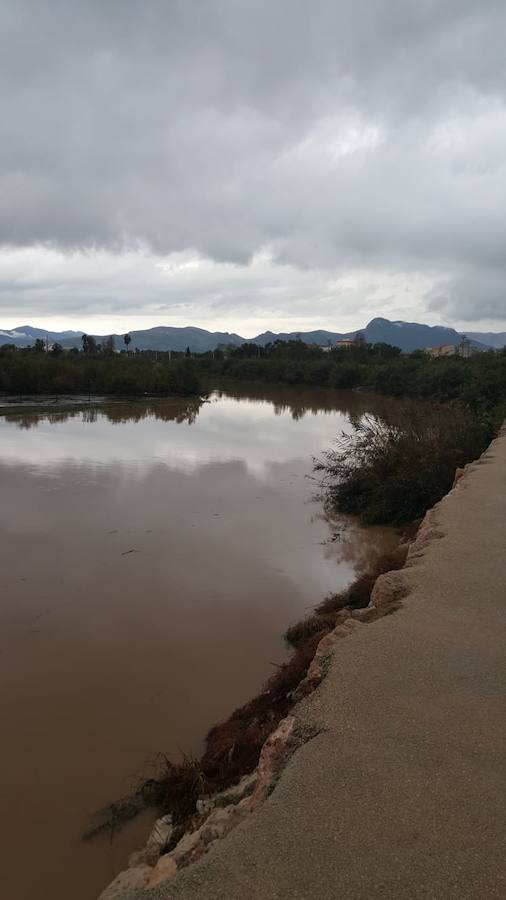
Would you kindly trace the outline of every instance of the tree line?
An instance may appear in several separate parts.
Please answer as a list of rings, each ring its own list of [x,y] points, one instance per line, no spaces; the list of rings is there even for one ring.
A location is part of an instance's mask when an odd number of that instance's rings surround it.
[[[73,349],[65,352],[57,343],[47,352],[43,341],[36,341],[33,347],[20,349],[10,345],[0,346],[0,393],[21,397],[36,394],[59,396],[64,394],[128,396],[145,395],[199,395],[202,389],[194,361],[182,353],[157,353],[153,351],[117,353],[109,341],[100,347],[83,339],[83,350]]]
[[[116,353],[113,339],[108,339],[100,346],[89,336],[83,335],[82,348],[65,351],[56,344],[47,353],[44,341],[37,340],[32,348],[18,349],[9,344],[0,348],[0,392],[15,395],[81,393],[124,395],[196,394],[202,392],[202,381],[209,385],[221,378],[295,385],[320,386],[342,389],[362,389],[397,397],[406,397],[464,406],[493,431],[506,416],[506,351],[480,353],[466,359],[457,356],[433,358],[421,350],[405,355],[398,348],[385,344],[368,344],[364,341],[350,347],[334,348],[327,352],[298,340],[276,341],[263,347],[250,343],[190,356],[189,347],[185,352],[129,351],[130,335],[124,337],[125,350]]]

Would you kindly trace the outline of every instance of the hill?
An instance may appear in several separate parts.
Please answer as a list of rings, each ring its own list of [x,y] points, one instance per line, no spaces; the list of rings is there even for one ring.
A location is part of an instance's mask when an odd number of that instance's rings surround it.
[[[506,332],[495,333],[489,332],[484,333],[476,332],[466,332],[467,336],[472,340],[480,341],[496,349],[500,349],[506,346]]]
[[[399,347],[405,352],[411,352],[415,350],[436,347],[447,344],[458,344],[463,335],[451,327],[437,326],[429,326],[424,324],[399,321],[393,321],[383,318],[376,318],[371,320],[362,332],[368,343],[378,343],[383,342]],[[473,344],[479,349],[486,350],[487,346],[474,339]]]
[[[131,331],[131,349],[168,351],[184,351],[188,346],[192,352],[202,353],[230,343],[235,346],[248,342],[263,346],[276,340],[294,340],[298,338],[307,343],[327,346],[340,339],[354,337],[357,332],[334,332],[320,329],[306,332],[264,332],[251,339],[244,338],[237,333],[213,332],[197,327],[181,327],[160,326],[147,329]],[[385,318],[378,317],[373,319],[360,331],[369,343],[387,343],[398,347],[405,352],[448,344],[457,344],[461,339],[461,334],[453,328],[400,321],[391,321]],[[18,347],[30,346],[37,339],[47,340],[51,344],[58,341],[64,348],[81,347],[82,331],[47,332],[43,329],[30,326],[20,326],[14,329],[0,329],[0,344],[11,343]],[[471,332],[467,334],[477,349],[499,348],[506,344],[506,333],[489,333]],[[116,349],[123,348],[123,335],[114,334]],[[99,343],[109,335],[94,335]]]
[[[0,329],[0,345],[6,343],[13,344],[18,347],[25,347],[33,344],[36,339],[46,340],[51,344],[55,342],[64,343],[73,342],[76,346],[80,345],[83,332],[70,330],[61,332],[56,332],[30,326],[20,326],[13,329]]]

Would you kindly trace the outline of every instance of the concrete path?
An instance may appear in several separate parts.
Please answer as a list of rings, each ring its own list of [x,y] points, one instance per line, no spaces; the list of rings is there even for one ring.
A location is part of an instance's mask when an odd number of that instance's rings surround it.
[[[426,534],[404,575],[410,591],[401,610],[375,623],[361,626],[338,644],[327,680],[295,711],[298,719],[311,726],[323,726],[325,730],[295,753],[274,792],[264,806],[198,862],[158,888],[131,896],[152,900],[354,900],[432,898],[451,900],[506,898],[506,781],[505,777],[506,689],[506,435],[505,431],[478,464],[469,469],[456,488],[429,516]]]

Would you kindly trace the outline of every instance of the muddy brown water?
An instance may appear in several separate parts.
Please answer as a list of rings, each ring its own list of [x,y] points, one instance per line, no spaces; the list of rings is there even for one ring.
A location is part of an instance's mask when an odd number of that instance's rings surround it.
[[[84,843],[80,837],[95,810],[126,793],[159,750],[174,758],[185,752],[200,753],[206,730],[258,691],[277,663],[287,658],[282,636],[287,625],[303,616],[328,593],[346,586],[361,569],[396,540],[390,530],[362,530],[349,521],[328,521],[309,481],[312,460],[355,416],[379,406],[379,399],[346,392],[246,386],[217,391],[203,405],[174,401],[119,403],[70,410],[19,410],[0,417],[0,705],[2,725],[0,787],[2,829],[2,895],[12,900],[93,900],[141,844],[154,814],[147,812],[115,838]]]

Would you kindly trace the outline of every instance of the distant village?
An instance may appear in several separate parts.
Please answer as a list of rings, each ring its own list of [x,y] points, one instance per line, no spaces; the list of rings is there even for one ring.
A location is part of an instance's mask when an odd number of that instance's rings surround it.
[[[464,358],[468,358],[480,352],[464,334],[459,343],[453,344],[445,344],[435,347],[427,348],[423,351],[432,357],[441,357],[458,356]],[[350,349],[357,348],[366,343],[365,337],[359,332],[354,337],[337,340],[324,346],[314,345],[324,352],[329,352],[335,349]]]

